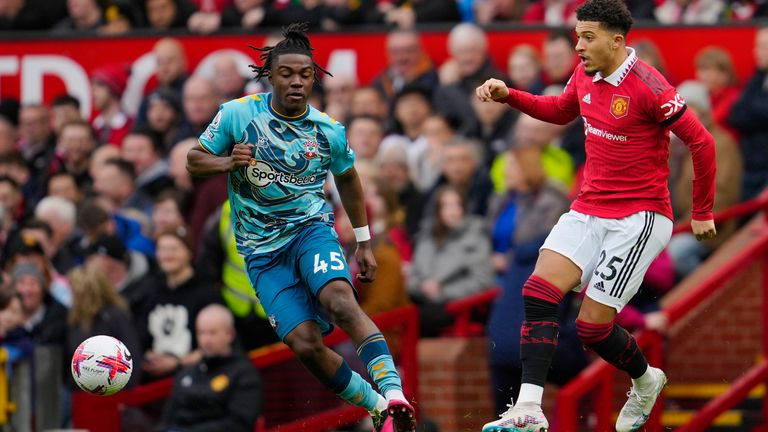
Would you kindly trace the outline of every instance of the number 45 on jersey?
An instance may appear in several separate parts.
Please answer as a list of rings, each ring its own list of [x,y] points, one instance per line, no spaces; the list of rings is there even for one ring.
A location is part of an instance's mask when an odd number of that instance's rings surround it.
[[[344,270],[344,262],[341,258],[341,253],[337,252],[330,252],[329,257],[330,257],[331,267],[330,265],[331,270]],[[314,273],[322,272],[323,273],[327,273],[328,269],[328,262],[320,258],[320,253],[316,253],[314,256]]]

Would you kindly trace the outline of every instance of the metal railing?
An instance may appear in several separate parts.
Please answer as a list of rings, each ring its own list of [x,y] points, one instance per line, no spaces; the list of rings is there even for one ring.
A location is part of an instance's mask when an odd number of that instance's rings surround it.
[[[487,310],[492,302],[497,298],[501,291],[499,287],[494,287],[485,291],[468,296],[464,298],[448,302],[445,307],[446,312],[455,318],[453,324],[444,330],[443,335],[457,337],[468,337],[482,335],[485,331],[485,326],[472,320],[473,314],[478,311]]]

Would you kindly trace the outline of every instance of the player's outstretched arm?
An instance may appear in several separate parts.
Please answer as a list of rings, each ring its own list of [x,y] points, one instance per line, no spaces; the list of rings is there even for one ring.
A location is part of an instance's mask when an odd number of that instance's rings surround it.
[[[579,104],[573,86],[567,86],[563,94],[556,96],[548,96],[534,95],[527,92],[508,88],[505,82],[491,77],[476,89],[476,97],[482,102],[497,102],[504,103],[533,117],[546,122],[562,125],[569,123],[579,115]]]
[[[377,267],[374,257],[371,244],[367,218],[365,210],[365,205],[362,187],[359,176],[354,167],[343,173],[334,176],[337,189],[344,207],[352,225],[356,230],[355,235],[358,241],[355,256],[360,268],[360,273],[356,277],[363,282],[371,282],[375,280]],[[359,228],[362,232],[357,232]]]
[[[201,147],[192,148],[187,155],[187,169],[192,176],[210,176],[219,174],[228,173],[232,171],[248,165],[252,156],[253,148],[253,144],[236,144],[233,148],[230,156],[217,156],[209,153]]]

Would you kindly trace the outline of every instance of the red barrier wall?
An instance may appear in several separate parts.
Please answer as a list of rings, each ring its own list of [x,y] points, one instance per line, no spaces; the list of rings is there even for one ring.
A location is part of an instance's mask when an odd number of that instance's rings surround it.
[[[154,66],[151,49],[157,37],[125,37],[119,38],[4,41],[0,43],[0,97],[15,96],[26,102],[48,101],[66,89],[85,101],[84,114],[90,114],[90,90],[88,86],[88,75],[96,66],[123,61],[134,63],[134,83],[129,85],[127,98],[139,98]],[[629,43],[643,38],[651,40],[661,49],[672,83],[693,77],[693,58],[701,48],[711,45],[718,45],[730,51],[741,81],[748,77],[754,66],[752,51],[755,27],[735,27],[637,28],[630,33]],[[316,34],[312,36],[318,64],[331,66],[332,71],[348,70],[356,74],[361,84],[367,84],[386,66],[385,33],[353,33],[349,34]],[[202,37],[186,36],[179,37],[187,52],[191,71],[198,67],[205,58],[220,50],[235,50],[240,53],[243,65],[253,61],[256,53],[248,48],[249,43],[260,47],[264,35],[223,35]],[[520,43],[530,43],[539,48],[547,33],[546,29],[490,31],[489,36],[493,60],[502,70],[506,69],[506,58],[511,48]],[[446,32],[423,32],[423,43],[437,65],[447,58]],[[130,106],[136,102],[123,100]]]

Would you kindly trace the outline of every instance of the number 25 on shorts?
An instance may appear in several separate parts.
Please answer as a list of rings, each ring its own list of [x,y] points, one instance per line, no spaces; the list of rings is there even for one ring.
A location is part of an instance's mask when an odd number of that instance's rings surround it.
[[[331,252],[329,253],[331,265],[330,268],[332,270],[344,270],[344,261],[341,257],[341,253],[337,252]],[[314,256],[314,273],[322,272],[323,273],[327,273],[328,269],[328,262],[320,258],[320,253],[316,253]]]
[[[595,268],[594,275],[600,277],[604,280],[609,281],[615,278],[617,274],[617,269],[614,264],[620,264],[624,261],[622,258],[615,256],[611,257],[605,267],[611,273],[607,274],[599,270],[606,258],[606,253],[604,249],[600,255],[599,261]]]

